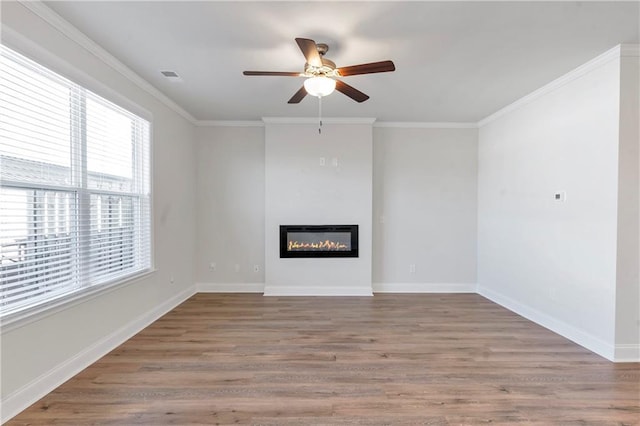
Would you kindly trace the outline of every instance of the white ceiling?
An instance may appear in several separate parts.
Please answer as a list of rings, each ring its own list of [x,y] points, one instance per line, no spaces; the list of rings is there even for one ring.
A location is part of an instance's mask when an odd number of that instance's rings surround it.
[[[330,45],[327,57],[341,66],[392,59],[396,66],[396,72],[345,77],[346,82],[372,97],[361,105],[337,92],[323,99],[323,115],[333,117],[372,117],[382,121],[437,122],[476,122],[620,43],[639,43],[639,2],[335,2],[237,2],[204,1],[194,2],[166,1],[136,2],[57,1],[45,3],[52,9],[173,100],[198,120],[257,120],[264,116],[311,117],[318,114],[318,99],[307,96],[299,105],[288,105],[287,101],[302,85],[302,79],[294,77],[248,77],[242,75],[242,70],[302,71],[305,61],[295,42],[294,37],[310,38]],[[182,82],[170,82],[159,73],[170,69],[180,75]]]

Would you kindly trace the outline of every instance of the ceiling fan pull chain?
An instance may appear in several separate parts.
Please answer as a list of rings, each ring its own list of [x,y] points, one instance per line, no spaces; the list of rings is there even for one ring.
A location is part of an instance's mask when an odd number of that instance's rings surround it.
[[[318,97],[319,101],[319,126],[318,130],[319,134],[321,134],[322,122],[322,96]]]

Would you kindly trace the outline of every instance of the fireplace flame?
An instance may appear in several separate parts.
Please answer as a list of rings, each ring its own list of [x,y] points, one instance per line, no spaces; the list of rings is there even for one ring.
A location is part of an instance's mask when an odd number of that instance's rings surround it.
[[[349,250],[348,245],[343,243],[326,240],[325,241],[315,242],[310,242],[288,241],[288,251],[301,250],[335,251],[344,250]]]

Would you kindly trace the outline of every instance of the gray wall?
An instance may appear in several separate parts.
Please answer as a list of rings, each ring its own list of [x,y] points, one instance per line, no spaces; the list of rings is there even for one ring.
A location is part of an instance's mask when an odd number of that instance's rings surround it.
[[[477,128],[373,128],[373,264],[372,268],[374,291],[474,291],[476,279]],[[264,129],[259,127],[203,127],[197,129],[198,151],[198,231],[196,278],[199,283],[212,284],[209,289],[261,291],[259,286],[246,287],[245,283],[264,283],[262,265],[265,250],[247,245],[251,238],[264,238],[264,168],[265,160]],[[318,152],[312,166],[329,173],[333,170],[330,164],[332,155],[328,147],[326,153]],[[316,163],[320,156],[327,157],[327,165],[323,168]],[[416,264],[415,273],[410,273],[409,264]],[[254,265],[260,265],[260,272],[253,272]],[[211,262],[217,264],[214,271],[210,266]]]
[[[393,128],[374,128],[374,193],[373,198],[374,236],[373,279],[375,291],[395,290],[412,291],[475,291],[476,275],[477,170],[477,129]]]
[[[478,284],[480,293],[609,358],[613,358],[615,317],[618,162],[618,113],[620,60],[614,57],[596,63],[589,71],[577,74],[552,90],[484,125],[479,132]],[[555,192],[566,192],[566,201],[555,201]]]
[[[196,258],[196,282],[203,283],[232,284],[236,289],[247,283],[264,283],[264,243],[265,195],[264,191],[265,163],[264,127],[201,127],[196,129],[198,166],[197,191],[197,226],[198,232]]]
[[[618,196],[617,286],[616,297],[616,359],[628,359],[637,361],[640,357],[640,163],[640,58],[637,56],[621,57],[620,83],[619,179]]]

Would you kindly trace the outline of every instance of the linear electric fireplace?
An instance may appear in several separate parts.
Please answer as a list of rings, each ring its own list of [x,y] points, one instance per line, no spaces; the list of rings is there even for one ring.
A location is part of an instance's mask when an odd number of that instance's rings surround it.
[[[280,225],[280,258],[311,258],[334,257],[358,257],[358,225]]]

